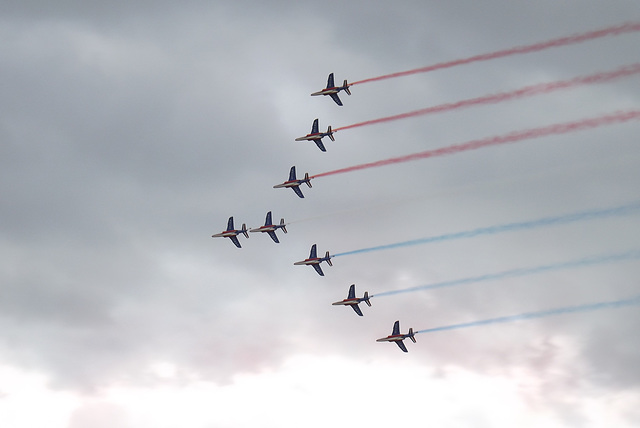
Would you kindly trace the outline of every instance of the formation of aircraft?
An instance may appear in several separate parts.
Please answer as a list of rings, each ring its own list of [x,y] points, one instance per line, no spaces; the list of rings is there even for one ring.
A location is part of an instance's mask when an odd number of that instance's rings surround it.
[[[310,251],[310,257],[302,261],[296,262],[295,261],[294,265],[309,265],[313,266],[316,271],[320,276],[325,276],[319,264],[325,261],[329,266],[333,266],[331,261],[331,257],[328,250],[324,257],[317,257],[317,253],[316,244],[313,244]]]
[[[351,94],[348,83],[345,78],[343,85],[344,86],[336,87],[334,83],[334,77],[333,73],[329,73],[328,80],[326,88],[320,91],[312,93],[311,96],[325,95],[323,96],[329,95],[339,106],[343,106],[343,105],[338,95],[339,91],[345,91],[348,95],[352,95]]]
[[[272,239],[275,243],[279,243],[278,238],[275,231],[281,228],[284,233],[287,233],[285,221],[283,217],[279,225],[274,225],[272,222],[272,214],[270,210],[266,215],[265,225],[255,229],[251,229],[250,232],[258,232],[267,233]]]
[[[233,242],[236,247],[241,248],[241,245],[237,237],[239,234],[243,234],[247,238],[249,238],[248,231],[245,224],[243,222],[242,228],[238,230],[234,229],[234,221],[232,215],[228,220],[228,224],[226,230],[220,233],[212,235],[212,237],[225,237],[229,238]]]
[[[371,306],[370,299],[368,294],[365,290],[364,296],[360,298],[355,296],[355,284],[352,284],[349,289],[347,298],[337,302],[332,303],[332,305],[338,305],[351,306],[358,316],[363,316],[362,312],[358,305],[361,302],[365,302],[369,307]]]
[[[411,340],[416,343],[415,335],[412,328],[409,328],[408,334],[400,334],[400,328],[399,321],[395,321],[393,328],[392,334],[386,337],[375,340],[378,342],[395,342],[398,346],[403,352],[409,352],[404,344],[403,340],[407,338]]]
[[[236,247],[242,248],[237,235],[243,234],[246,238],[250,238],[248,232],[256,232],[267,233],[275,243],[280,243],[276,231],[280,228],[286,235],[287,231],[284,217],[279,224],[273,224],[271,211],[267,211],[264,225],[248,230],[244,222],[241,229],[235,229],[233,217],[229,217],[226,231],[212,235],[212,237],[225,237],[230,239]],[[337,306],[350,306],[358,316],[362,317],[363,313],[359,305],[362,301],[371,308],[369,292],[365,291],[363,297],[356,297],[355,284],[351,284],[346,298],[331,304]],[[282,183],[274,185],[273,188],[291,188],[299,198],[305,198],[299,186],[305,184],[311,189],[311,178],[307,172],[301,180],[296,177],[296,167],[292,165],[289,175],[289,179]],[[296,138],[295,141],[313,141],[321,151],[327,152],[321,138],[329,137],[331,141],[335,141],[331,126],[328,126],[327,132],[320,132],[318,118],[313,121],[311,132],[303,137]],[[395,321],[391,335],[375,340],[379,342],[395,342],[403,352],[408,352],[403,339],[409,339],[416,343],[414,330],[410,327],[407,334],[401,334],[399,321]],[[293,263],[296,265],[312,266],[320,276],[324,276],[321,266],[321,262],[326,262],[329,266],[333,266],[329,251],[326,252],[324,257],[318,257],[316,244],[312,244],[308,259]],[[312,93],[311,96],[322,95],[329,95],[339,106],[343,105],[338,95],[341,90],[351,95],[347,79],[342,86],[335,86],[333,73],[329,73],[327,87],[320,91]]]
[[[331,126],[328,126],[327,132],[319,132],[319,125],[317,117],[312,125],[311,133],[301,137],[296,138],[295,141],[313,141],[321,151],[326,152],[326,149],[322,141],[322,137],[330,137],[331,141],[335,141],[335,140]]]
[[[304,179],[296,179],[296,173],[295,166],[292,166],[290,170],[289,179],[281,184],[274,185],[273,188],[290,188],[301,198],[305,198],[299,186],[304,183],[310,188],[312,187],[310,180],[311,180],[308,173],[305,173]]]

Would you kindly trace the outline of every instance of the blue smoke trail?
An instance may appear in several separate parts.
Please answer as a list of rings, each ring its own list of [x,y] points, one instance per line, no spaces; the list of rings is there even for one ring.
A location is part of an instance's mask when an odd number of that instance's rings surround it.
[[[498,225],[466,231],[430,237],[390,244],[356,250],[334,254],[332,257],[337,257],[409,246],[457,239],[474,237],[480,235],[495,234],[503,232],[536,228],[537,227],[566,224],[581,221],[598,219],[615,216],[630,214],[640,209],[640,200],[632,203],[612,208],[585,211],[561,216],[543,218],[536,220]]]
[[[640,249],[635,249],[627,252],[588,257],[561,263],[544,265],[530,268],[521,268],[504,271],[496,273],[460,279],[396,290],[378,293],[370,296],[371,298],[376,297],[386,296],[423,290],[428,290],[461,285],[482,282],[501,279],[518,277],[565,269],[583,267],[600,264],[636,259],[640,258]]]
[[[504,323],[529,319],[541,318],[549,316],[572,313],[576,313],[594,311],[604,309],[625,307],[640,304],[640,294],[626,299],[604,302],[559,308],[536,312],[530,312],[517,315],[507,316],[477,321],[427,329],[416,331],[416,334],[465,328],[491,324]]]

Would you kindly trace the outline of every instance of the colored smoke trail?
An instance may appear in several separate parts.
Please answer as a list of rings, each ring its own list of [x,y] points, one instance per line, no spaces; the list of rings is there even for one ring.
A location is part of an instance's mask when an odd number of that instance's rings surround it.
[[[525,140],[595,128],[606,125],[625,122],[640,119],[640,110],[622,111],[598,117],[563,123],[537,128],[476,140],[465,143],[416,153],[348,167],[318,174],[310,178],[316,178],[361,170],[422,159],[447,155],[498,145],[517,142]]]
[[[483,282],[511,278],[521,277],[555,271],[585,267],[603,264],[633,260],[640,258],[640,249],[635,249],[627,252],[588,257],[561,263],[542,265],[530,268],[520,268],[494,273],[431,284],[373,294],[370,298],[377,297],[381,297],[418,291],[429,290]]]
[[[550,48],[564,46],[610,36],[615,36],[627,33],[640,31],[640,22],[631,22],[603,29],[575,35],[554,39],[534,44],[516,47],[490,53],[483,54],[424,67],[362,80],[350,83],[354,85],[405,76],[420,73],[424,73],[471,63],[491,60],[518,54],[530,53],[544,50]]]
[[[531,221],[511,223],[481,228],[465,231],[441,235],[395,243],[334,254],[333,258],[343,256],[410,246],[430,243],[447,241],[456,239],[469,238],[481,235],[491,235],[510,231],[531,229],[544,226],[560,225],[572,223],[580,221],[600,219],[610,217],[630,214],[640,210],[640,200],[632,203],[612,208],[584,211],[566,215],[551,217],[547,217]]]
[[[631,64],[615,70],[577,77],[569,80],[546,83],[528,86],[514,91],[494,94],[484,96],[430,107],[414,111],[386,117],[375,119],[333,129],[334,132],[348,129],[365,126],[435,113],[445,112],[475,105],[492,104],[519,98],[548,93],[563,89],[567,89],[582,85],[602,83],[629,76],[640,73],[640,64]]]
[[[636,305],[640,304],[640,295],[625,299],[581,305],[564,307],[535,312],[529,312],[517,315],[500,317],[471,322],[433,328],[416,331],[415,333],[429,333],[439,331],[451,330],[493,324],[506,323],[530,319],[542,318],[550,316],[565,314],[587,312],[605,309],[612,309]]]

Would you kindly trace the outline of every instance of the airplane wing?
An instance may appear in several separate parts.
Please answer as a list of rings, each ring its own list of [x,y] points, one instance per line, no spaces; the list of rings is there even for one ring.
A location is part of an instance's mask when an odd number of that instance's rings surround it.
[[[279,241],[275,232],[276,231],[270,231],[266,233],[273,239],[274,242],[279,243]]]
[[[313,264],[313,266],[316,271],[320,276],[324,276],[324,274],[319,264]]]
[[[236,247],[241,248],[240,242],[239,241],[237,237],[238,236],[230,236],[231,241],[235,244]]]
[[[355,284],[352,284],[349,289],[348,295],[348,299],[352,299],[355,298]]]
[[[229,218],[228,223],[227,231],[234,230],[234,225],[233,216]]]
[[[404,352],[408,352],[407,348],[406,347],[403,342],[404,341],[396,341],[395,343],[397,344],[400,349]]]
[[[296,180],[296,173],[295,166],[292,166],[290,170],[289,181],[293,181]]]
[[[394,335],[395,336],[400,334],[399,320],[398,322],[397,320],[394,324],[392,335]]]
[[[295,187],[291,187],[294,192],[301,198],[304,198],[304,196],[302,192],[299,187],[300,186],[293,186]]]
[[[351,306],[356,313],[360,316],[363,316],[363,314],[358,305],[357,304],[355,305],[351,305]]]
[[[332,88],[335,87],[334,80],[334,74],[332,73],[330,73],[328,77],[328,80],[326,89]]]
[[[315,139],[313,140],[318,147],[321,151],[326,152],[326,149],[321,139]]]
[[[343,105],[338,95],[339,94],[330,94],[331,98],[335,101],[337,105],[342,106],[344,106]]]
[[[313,244],[310,251],[310,255],[309,257],[310,259],[314,259],[317,258],[317,248],[316,244]]]
[[[318,119],[316,118],[313,123],[312,127],[311,134],[317,134],[319,131]]]
[[[266,215],[265,227],[266,226],[271,226],[272,224],[272,215],[270,210]]]

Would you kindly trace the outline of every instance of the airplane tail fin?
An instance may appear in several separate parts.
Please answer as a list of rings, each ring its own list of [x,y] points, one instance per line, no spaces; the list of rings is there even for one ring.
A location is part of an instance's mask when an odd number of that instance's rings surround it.
[[[247,225],[243,223],[241,231],[247,239],[248,237],[249,239],[248,231],[246,226]]]
[[[327,251],[325,257],[326,260],[329,265],[329,266],[333,266],[333,265],[331,261],[329,251]]]
[[[333,132],[331,126],[328,126],[328,128],[327,132],[328,136],[331,140],[331,141],[335,141],[335,137],[333,136]]]
[[[348,83],[346,79],[344,81],[343,87],[345,92],[349,95],[351,95],[351,91],[350,91]]]
[[[370,299],[369,295],[367,291],[365,291],[364,296],[364,301],[370,308],[371,306]]]
[[[281,227],[281,228],[285,234],[286,233],[287,233],[285,220],[286,219],[282,218],[280,223]]]
[[[408,335],[411,340],[415,343],[416,343],[415,334],[413,330],[413,328],[409,328],[409,330]]]
[[[305,173],[305,175],[304,179],[308,187],[311,188],[312,186],[311,181],[310,183],[310,178],[308,173]]]

